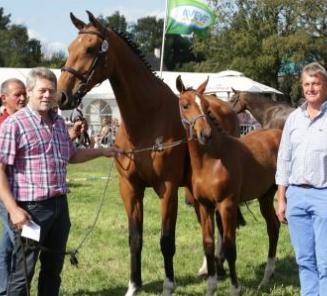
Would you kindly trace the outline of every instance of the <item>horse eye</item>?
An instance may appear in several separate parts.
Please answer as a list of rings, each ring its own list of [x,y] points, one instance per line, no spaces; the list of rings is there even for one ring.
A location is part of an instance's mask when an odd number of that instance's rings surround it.
[[[86,50],[87,53],[92,55],[93,54],[95,53],[95,48],[93,47],[88,47]]]
[[[183,104],[182,107],[184,110],[187,110],[189,106],[189,104]]]

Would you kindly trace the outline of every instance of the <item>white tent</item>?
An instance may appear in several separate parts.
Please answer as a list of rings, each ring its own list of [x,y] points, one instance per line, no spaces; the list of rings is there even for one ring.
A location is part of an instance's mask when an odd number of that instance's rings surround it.
[[[228,70],[217,73],[202,73],[180,72],[162,72],[162,80],[171,88],[174,93],[178,94],[176,87],[176,78],[181,75],[184,85],[188,87],[196,88],[209,77],[209,81],[207,87],[206,93],[215,93],[219,98],[227,100],[233,92],[232,89],[244,91],[281,94],[281,92],[275,89],[257,82],[247,77],[245,77],[243,73],[235,71]],[[100,116],[108,116],[108,112],[114,117],[120,117],[118,108],[112,88],[108,80],[106,80],[100,84],[96,86],[87,94],[83,100],[83,111],[90,116],[92,122],[91,125],[100,126]],[[27,73],[31,70],[27,68],[0,68],[0,84],[5,80],[11,78],[18,78],[25,82],[27,75]],[[56,76],[60,76],[60,69],[52,69]],[[70,111],[64,111],[62,115],[69,118]],[[157,73],[158,77],[160,74],[158,71]]]

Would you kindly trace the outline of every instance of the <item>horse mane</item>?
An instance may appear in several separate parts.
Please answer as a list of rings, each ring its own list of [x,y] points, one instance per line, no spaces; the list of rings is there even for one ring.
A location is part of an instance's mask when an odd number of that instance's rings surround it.
[[[139,47],[134,40],[132,40],[130,36],[124,32],[122,32],[112,28],[110,28],[110,30],[111,30],[121,38],[129,47],[141,60],[146,67],[159,81],[163,82],[163,78],[162,80],[153,69],[149,62],[145,59],[145,56],[141,49]],[[107,28],[108,29],[109,31],[109,28]]]

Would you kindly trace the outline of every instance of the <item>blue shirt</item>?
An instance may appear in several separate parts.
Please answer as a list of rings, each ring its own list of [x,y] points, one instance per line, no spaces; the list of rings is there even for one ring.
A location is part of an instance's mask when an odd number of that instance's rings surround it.
[[[320,111],[314,119],[310,119],[307,109],[307,103],[305,103],[290,114],[285,124],[283,131],[277,161],[276,184],[285,186],[292,185],[309,185],[318,188],[323,188],[327,187],[327,102],[323,102]]]

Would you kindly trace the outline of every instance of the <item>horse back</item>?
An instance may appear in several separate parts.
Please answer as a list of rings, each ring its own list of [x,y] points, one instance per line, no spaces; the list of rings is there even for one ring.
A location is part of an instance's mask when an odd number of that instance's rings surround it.
[[[279,129],[258,129],[240,138],[242,144],[243,156],[242,177],[243,175],[242,186],[242,195],[241,200],[246,200],[261,196],[268,191],[271,186],[275,183],[275,177],[277,162],[277,157],[282,131]]]

